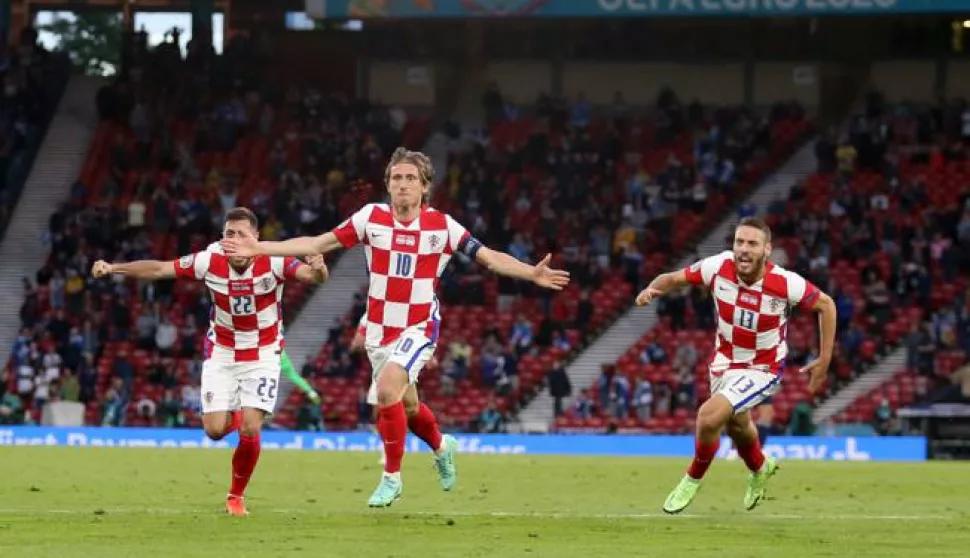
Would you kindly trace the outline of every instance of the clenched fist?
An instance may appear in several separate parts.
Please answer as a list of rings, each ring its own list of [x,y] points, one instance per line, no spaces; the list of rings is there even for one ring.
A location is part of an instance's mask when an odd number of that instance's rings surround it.
[[[317,254],[319,255],[306,256],[306,264],[310,266],[310,268],[316,271],[326,269],[325,259],[323,255]]]
[[[102,260],[97,260],[93,265],[91,274],[96,278],[100,278],[112,274],[112,265]]]

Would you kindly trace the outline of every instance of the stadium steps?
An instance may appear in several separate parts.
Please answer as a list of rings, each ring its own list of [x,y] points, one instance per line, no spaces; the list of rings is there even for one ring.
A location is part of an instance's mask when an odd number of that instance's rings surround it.
[[[847,386],[828,399],[813,412],[813,420],[815,424],[822,424],[848,408],[857,398],[870,392],[891,379],[906,366],[906,348],[898,347],[881,360],[873,367],[853,381]]]
[[[575,395],[592,384],[599,378],[602,363],[612,363],[657,323],[656,304],[645,307],[632,307],[611,326],[566,368]],[[810,139],[783,165],[775,172],[766,177],[758,187],[745,199],[745,204],[753,205],[762,211],[779,196],[786,198],[793,185],[815,171],[814,139]],[[522,429],[529,432],[545,432],[554,420],[553,401],[547,389],[543,389],[520,413],[519,418]],[[703,238],[697,247],[697,253],[706,256],[725,250],[725,241],[738,221],[736,214],[731,213]],[[680,260],[672,269],[682,268],[692,263],[697,258],[691,253]]]
[[[327,332],[335,321],[345,316],[353,302],[353,295],[361,290],[367,283],[367,277],[364,252],[363,248],[359,246],[345,252],[330,270],[330,278],[328,282],[317,288],[304,305],[296,319],[284,331],[286,350],[297,370],[301,369],[308,358],[316,355],[326,337]],[[284,404],[294,386],[285,376],[281,376],[280,391],[277,400],[278,407]]]
[[[10,347],[20,328],[18,311],[24,301],[23,278],[28,277],[32,282],[36,272],[48,258],[50,250],[44,239],[50,215],[58,206],[67,201],[72,184],[79,176],[86,159],[87,152],[98,123],[95,100],[97,92],[104,82],[101,78],[86,76],[72,76],[57,108],[13,214],[5,237],[0,247],[0,257],[4,272],[0,278],[0,307],[6,308],[6,318],[0,321],[0,347]]]

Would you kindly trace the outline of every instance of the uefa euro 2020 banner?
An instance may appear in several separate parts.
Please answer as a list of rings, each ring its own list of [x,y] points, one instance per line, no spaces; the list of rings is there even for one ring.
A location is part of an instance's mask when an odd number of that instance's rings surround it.
[[[491,435],[457,434],[461,453],[651,457],[689,457],[693,455],[694,441],[691,436],[649,435]],[[0,448],[7,446],[123,447],[128,448],[229,448],[235,445],[235,435],[218,442],[209,441],[201,430],[188,429],[140,428],[50,427],[18,426],[14,427],[0,427]],[[927,443],[924,437],[864,437],[770,437],[764,449],[766,454],[785,459],[871,461],[924,461],[927,457]],[[363,433],[275,431],[264,431],[261,437],[263,449],[335,451],[376,451],[381,443],[375,435]],[[407,449],[413,452],[428,451],[423,443],[412,436],[408,438]],[[737,458],[727,439],[723,441],[719,457],[731,459]]]
[[[418,18],[519,17],[606,17],[721,16],[812,16],[835,15],[871,15],[901,13],[958,13],[970,11],[968,0],[306,0],[305,10],[310,17],[318,19],[379,18]]]

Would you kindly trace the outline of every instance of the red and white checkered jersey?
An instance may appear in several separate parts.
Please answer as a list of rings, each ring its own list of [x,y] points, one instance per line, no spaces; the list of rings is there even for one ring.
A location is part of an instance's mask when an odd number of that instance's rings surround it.
[[[773,374],[780,371],[788,351],[786,340],[788,317],[792,308],[811,309],[822,292],[799,275],[767,261],[764,279],[752,285],[746,285],[737,276],[733,252],[726,251],[697,262],[684,270],[688,281],[694,285],[708,287],[712,292],[718,318],[715,352],[710,365],[711,373],[718,376],[728,369],[743,368],[757,368]]]
[[[304,264],[295,258],[258,256],[244,272],[238,272],[229,263],[229,259],[217,244],[212,244],[204,251],[182,257],[174,263],[177,278],[205,281],[213,303],[207,340],[206,358],[226,362],[246,362],[277,359],[283,346],[282,323],[282,296],[284,280],[295,278],[297,270]]]
[[[370,346],[385,346],[396,341],[406,329],[417,329],[433,343],[438,339],[440,318],[438,301],[435,293],[438,280],[455,252],[461,252],[473,259],[481,244],[471,236],[467,230],[448,215],[426,207],[422,209],[418,217],[409,223],[396,221],[388,204],[368,204],[332,231],[344,247],[364,243],[369,273],[369,287],[367,307],[365,345]]]

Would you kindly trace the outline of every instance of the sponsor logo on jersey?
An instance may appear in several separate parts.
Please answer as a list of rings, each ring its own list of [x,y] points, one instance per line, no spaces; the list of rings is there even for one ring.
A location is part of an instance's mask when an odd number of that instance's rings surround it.
[[[398,234],[395,239],[395,243],[399,245],[411,247],[417,246],[417,239],[414,235],[404,234]]]
[[[233,296],[246,295],[253,294],[253,283],[249,280],[237,280],[229,282],[229,294]]]

